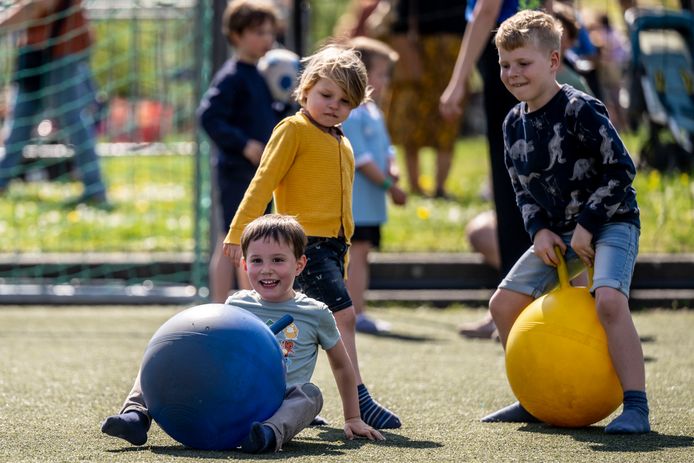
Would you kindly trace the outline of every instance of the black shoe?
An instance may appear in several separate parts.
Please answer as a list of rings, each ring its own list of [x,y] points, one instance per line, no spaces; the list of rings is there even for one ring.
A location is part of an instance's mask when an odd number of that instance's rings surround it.
[[[84,205],[100,209],[106,211],[112,211],[116,207],[111,203],[109,202],[104,192],[91,194],[83,194],[76,198],[69,200],[64,203],[64,208],[75,208],[80,205]]]
[[[442,199],[448,201],[455,201],[455,198],[448,194],[445,190],[441,189],[437,189],[433,197],[436,199]]]
[[[309,425],[310,426],[325,426],[329,425],[329,422],[324,418],[319,415],[316,415],[316,416]]]

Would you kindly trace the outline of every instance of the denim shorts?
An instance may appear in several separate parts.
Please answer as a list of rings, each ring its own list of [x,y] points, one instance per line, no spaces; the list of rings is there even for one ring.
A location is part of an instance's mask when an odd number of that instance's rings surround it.
[[[344,278],[345,274],[345,257],[348,250],[348,246],[343,238],[308,237],[308,241],[305,253],[307,260],[307,264],[303,271],[296,279],[301,292],[312,298],[320,301],[326,304],[333,313],[352,306],[352,301],[349,295]]]
[[[628,299],[631,281],[638,251],[640,231],[638,227],[628,223],[618,222],[603,225],[595,235],[594,242],[595,250],[594,273],[593,284],[590,289],[592,294],[598,287],[608,287],[620,290]],[[505,289],[538,298],[558,285],[558,281],[556,268],[547,265],[533,253],[534,249],[532,245],[519,259],[500,284],[499,288]],[[571,279],[579,274],[586,268],[570,246],[564,256]],[[569,245],[573,232],[569,232],[561,236],[564,242]]]

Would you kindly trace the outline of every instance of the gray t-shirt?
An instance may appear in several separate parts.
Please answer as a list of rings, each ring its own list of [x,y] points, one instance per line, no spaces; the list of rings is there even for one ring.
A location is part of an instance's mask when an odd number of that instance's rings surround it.
[[[270,325],[284,315],[289,313],[295,320],[281,332],[277,336],[285,356],[287,371],[287,387],[292,385],[310,382],[317,361],[318,345],[325,350],[332,349],[341,338],[333,315],[326,305],[301,293],[297,292],[293,299],[277,303],[264,301],[256,291],[242,290],[234,294],[227,299],[226,304],[242,308],[254,314],[264,322]]]

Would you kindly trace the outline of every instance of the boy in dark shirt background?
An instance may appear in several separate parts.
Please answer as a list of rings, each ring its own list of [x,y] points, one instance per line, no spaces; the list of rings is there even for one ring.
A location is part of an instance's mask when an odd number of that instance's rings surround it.
[[[258,61],[274,44],[278,27],[277,14],[272,4],[262,0],[233,0],[228,5],[223,16],[223,32],[234,49],[234,56],[226,62],[216,74],[202,100],[198,112],[200,124],[214,144],[213,164],[217,180],[219,200],[223,211],[223,237],[228,232],[228,228],[248,186],[254,175],[264,148],[275,125],[280,121],[282,114],[278,114],[273,107],[273,99],[265,80],[257,69]],[[221,239],[213,253],[209,266],[210,280],[210,302],[223,303],[232,287],[235,275],[240,281],[238,285],[248,290],[247,281],[223,254]]]

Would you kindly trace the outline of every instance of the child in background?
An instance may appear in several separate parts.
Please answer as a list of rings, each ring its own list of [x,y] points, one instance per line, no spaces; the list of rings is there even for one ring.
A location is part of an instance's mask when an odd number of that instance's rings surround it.
[[[552,4],[552,14],[560,23],[562,27],[562,34],[560,55],[561,59],[556,79],[561,84],[565,83],[570,85],[576,89],[588,94],[593,95],[588,83],[584,77],[569,66],[566,60],[566,52],[572,48],[577,41],[579,28],[580,26],[576,18],[574,7],[563,3],[556,2]]]
[[[255,172],[265,145],[280,117],[273,108],[273,99],[264,79],[257,69],[258,60],[273,46],[277,29],[277,14],[272,4],[262,0],[234,0],[227,5],[223,17],[223,33],[234,50],[234,56],[226,62],[214,77],[198,108],[199,123],[214,144],[213,164],[223,216],[224,235],[228,231],[228,227]],[[211,302],[221,303],[226,300],[236,278],[240,287],[249,287],[243,272],[238,272],[224,256],[221,242],[215,248],[209,264]]]
[[[385,322],[369,318],[365,313],[365,292],[368,287],[369,276],[368,269],[368,256],[371,249],[380,247],[381,226],[386,220],[386,193],[389,193],[394,203],[399,205],[406,204],[406,195],[396,184],[398,176],[394,163],[395,151],[388,134],[383,114],[378,105],[382,102],[382,98],[387,89],[394,64],[398,58],[397,53],[385,43],[366,37],[355,37],[349,41],[349,45],[359,53],[366,67],[369,83],[372,88],[372,101],[367,101],[351,112],[343,126],[343,130],[350,142],[354,153],[356,170],[353,194],[353,210],[355,229],[351,241],[347,285],[356,313],[356,331],[374,334],[389,331],[389,325]]]
[[[342,401],[345,420],[344,431],[348,439],[361,436],[374,440],[384,440],[383,436],[360,419],[354,372],[331,313],[325,305],[293,290],[294,279],[305,268],[306,260],[304,253],[306,237],[300,225],[291,217],[276,215],[265,215],[252,222],[244,231],[242,238],[243,266],[254,290],[243,290],[229,297],[227,304],[246,309],[270,325],[287,313],[293,316],[294,322],[279,334],[281,344],[291,341],[293,349],[283,349],[287,358],[287,388],[283,402],[273,416],[261,423],[253,423],[249,434],[241,443],[241,450],[248,453],[276,452],[309,424],[322,408],[323,400],[321,391],[309,381],[315,368],[319,346],[326,350]],[[107,418],[101,427],[103,433],[122,438],[135,445],[143,445],[146,441],[151,419],[142,395],[139,376],[120,414]]]
[[[594,267],[594,282],[590,289],[595,297],[597,313],[607,335],[609,352],[624,391],[623,412],[604,429],[606,433],[646,433],[650,431],[648,404],[645,389],[645,372],[642,348],[629,311],[628,294],[637,253],[640,230],[639,211],[632,182],[637,173],[634,164],[600,101],[567,85],[560,86],[555,79],[560,63],[561,26],[552,16],[536,11],[523,11],[504,21],[495,35],[504,86],[521,102],[508,113],[503,127],[506,162],[526,228],[534,242],[500,284],[490,301],[490,309],[504,347],[513,323],[527,305],[556,285],[558,257],[553,248],[560,247],[569,268],[578,274],[582,263]],[[500,421],[528,422],[537,420],[517,402],[482,419],[487,422]]]
[[[598,47],[598,76],[604,93],[603,97],[614,124],[619,131],[627,127],[625,110],[620,103],[620,93],[623,87],[623,77],[630,59],[629,43],[626,37],[612,26],[608,14],[604,13],[599,15],[596,22],[591,28],[590,36],[592,41]]]
[[[262,214],[273,193],[277,213],[295,216],[308,235],[306,270],[296,279],[300,287],[306,295],[326,303],[333,313],[357,377],[361,418],[375,428],[398,428],[401,424],[399,418],[372,398],[362,381],[357,357],[354,308],[344,280],[347,252],[354,227],[352,215],[352,189],[354,177],[354,160],[350,144],[339,127],[352,110],[364,102],[368,97],[366,70],[357,53],[343,47],[328,45],[304,60],[305,68],[301,75],[295,95],[302,108],[299,112],[281,121],[274,130],[261,159],[258,169],[233,220],[224,244],[225,253],[236,266],[241,259],[240,238],[245,227]]]

